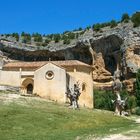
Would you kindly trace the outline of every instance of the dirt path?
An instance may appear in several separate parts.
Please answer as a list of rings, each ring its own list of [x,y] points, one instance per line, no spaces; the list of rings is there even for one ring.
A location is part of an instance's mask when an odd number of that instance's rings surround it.
[[[98,139],[101,140],[140,140],[140,125],[139,126],[135,128],[134,129],[127,132],[125,132],[122,134],[116,134],[108,136],[104,138]],[[140,124],[140,119],[140,117],[133,117],[130,119],[135,120],[136,123],[139,124]]]

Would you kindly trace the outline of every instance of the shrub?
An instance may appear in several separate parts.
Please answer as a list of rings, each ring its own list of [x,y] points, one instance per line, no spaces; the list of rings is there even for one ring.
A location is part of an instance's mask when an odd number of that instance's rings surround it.
[[[117,22],[114,20],[113,19],[110,23],[110,27],[113,28],[117,26]]]
[[[136,27],[140,26],[140,12],[136,12],[136,13],[132,15],[131,19],[134,24],[134,27]]]
[[[19,34],[17,33],[13,33],[12,36],[13,37],[17,40],[15,41],[19,41]]]
[[[140,117],[140,107],[137,107],[136,110],[136,115],[139,115]]]
[[[75,34],[71,32],[70,32],[67,34],[69,39],[75,39]]]
[[[79,33],[76,33],[76,39],[78,39],[79,35]]]
[[[66,38],[63,40],[63,44],[68,44],[66,45],[70,44],[70,39]]]
[[[90,30],[91,28],[91,26],[87,26],[86,29],[86,30]]]
[[[78,30],[81,31],[83,30],[80,26]]]
[[[136,98],[135,95],[131,95],[124,89],[123,89],[120,94],[121,96],[121,98],[122,100],[127,99],[126,101],[125,110],[129,110],[132,114],[133,113],[133,109],[137,106]]]
[[[50,43],[50,40],[49,39],[45,39],[45,43],[48,44]]]
[[[37,33],[34,34],[34,32],[32,36],[34,37],[34,41],[37,42],[42,42],[43,41],[42,36],[41,34]]]
[[[130,113],[133,113],[133,110],[136,106],[136,98],[133,94],[132,96],[129,96],[127,102],[127,109],[130,110]]]
[[[100,31],[101,27],[102,26],[98,23],[93,25],[93,30],[97,32]]]
[[[120,94],[122,99],[124,99],[128,98],[129,94],[126,89],[122,89],[121,93]]]
[[[110,26],[110,22],[106,22],[99,25],[101,25],[101,29],[102,28],[109,26]]]
[[[122,15],[121,22],[128,23],[130,18],[128,14],[126,13],[125,13]]]
[[[59,34],[54,34],[54,39],[55,43],[58,43],[61,39],[61,35]]]
[[[29,33],[25,33],[23,31],[21,35],[22,39],[22,42],[25,43],[31,43],[31,35]]]
[[[50,40],[49,39],[45,39],[45,42],[42,43],[42,46],[47,46],[50,42]]]
[[[112,99],[116,99],[115,98],[114,94],[110,91],[101,91],[95,90],[94,93],[94,102],[95,108],[100,109],[110,110],[113,111],[114,110],[114,106],[112,102]]]
[[[53,34],[46,35],[47,38],[51,40],[53,40],[54,34]]]
[[[137,106],[139,106],[140,108],[140,69],[139,69],[136,75],[136,79],[135,88],[136,92],[135,90],[136,94]]]

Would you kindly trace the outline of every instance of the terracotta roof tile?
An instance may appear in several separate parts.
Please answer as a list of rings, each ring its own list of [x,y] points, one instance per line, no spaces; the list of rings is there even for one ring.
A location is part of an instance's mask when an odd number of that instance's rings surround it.
[[[7,69],[18,68],[23,68],[30,69],[34,70],[39,68],[48,63],[54,63],[54,64],[62,67],[75,66],[80,66],[91,67],[91,66],[87,64],[77,60],[66,60],[64,61],[43,61],[29,62],[19,62],[21,61],[17,62],[18,61],[14,62],[11,62],[4,65],[3,68],[5,69],[9,68]]]

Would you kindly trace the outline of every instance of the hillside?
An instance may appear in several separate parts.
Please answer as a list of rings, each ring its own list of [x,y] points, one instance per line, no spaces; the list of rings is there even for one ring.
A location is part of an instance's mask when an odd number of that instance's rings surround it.
[[[77,110],[68,109],[67,105],[62,105],[42,99],[38,97],[23,97],[17,94],[1,93],[0,94],[0,135],[2,140],[24,140],[28,139],[33,140],[62,140],[72,140],[76,139],[77,140],[86,139],[90,140],[91,139],[101,139],[110,135],[114,134],[118,134],[120,140],[126,139],[138,138],[140,129],[138,125],[133,121],[122,117],[114,116],[113,112],[96,110],[83,109]]]

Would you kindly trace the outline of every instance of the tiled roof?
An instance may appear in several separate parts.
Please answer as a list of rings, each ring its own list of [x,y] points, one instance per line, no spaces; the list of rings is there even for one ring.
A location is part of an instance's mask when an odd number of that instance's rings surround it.
[[[20,62],[15,61],[17,62],[12,62],[8,63],[3,66],[4,69],[12,69],[12,68],[14,69],[19,68],[23,68],[35,70],[41,67],[46,64],[51,63],[52,63],[59,66],[63,67],[74,66],[80,66],[91,67],[91,66],[87,64],[77,60],[67,60],[63,61],[43,61],[29,62],[22,62],[18,61]]]

